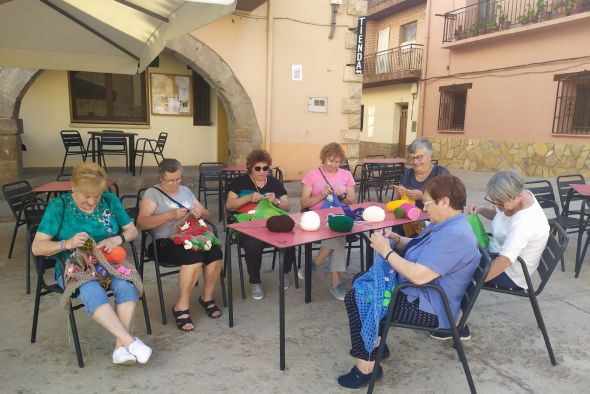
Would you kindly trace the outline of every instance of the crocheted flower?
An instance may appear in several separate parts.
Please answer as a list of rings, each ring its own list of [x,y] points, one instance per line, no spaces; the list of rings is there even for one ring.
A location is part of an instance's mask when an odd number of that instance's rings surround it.
[[[173,237],[172,239],[174,243],[178,245],[182,245],[186,243],[185,242],[191,239],[191,234],[184,234],[186,235],[181,235]]]

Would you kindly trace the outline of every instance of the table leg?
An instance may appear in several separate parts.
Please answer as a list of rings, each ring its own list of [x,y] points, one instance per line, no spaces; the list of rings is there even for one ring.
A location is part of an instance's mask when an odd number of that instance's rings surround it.
[[[576,253],[575,266],[575,278],[578,278],[582,263],[581,258],[581,251],[583,234],[585,229],[585,207],[587,202],[587,198],[582,200],[580,216],[579,229],[577,241]]]
[[[281,248],[279,251],[279,268],[278,272],[279,276],[279,309],[280,331],[280,370],[285,370],[285,310],[284,277],[285,249]]]
[[[92,161],[93,163],[96,162],[96,139],[95,137],[91,135],[92,154]]]
[[[304,262],[305,266],[304,273],[305,271],[305,303],[311,303],[312,273],[311,267],[312,261],[312,243],[308,243],[304,245],[305,249],[305,258]]]
[[[233,295],[232,276],[231,253],[231,249],[229,228],[226,232],[225,249],[225,256],[226,262],[225,266],[227,278],[228,288],[227,290],[228,300],[229,327],[234,327],[233,312]]]
[[[363,240],[365,243],[365,252],[366,272],[370,269],[373,264],[373,259],[374,255],[373,250],[371,247],[370,239],[363,236]],[[372,234],[373,230],[369,233]]]
[[[130,159],[129,165],[130,171],[133,177],[134,176],[136,175],[135,168],[135,158],[136,154],[135,149],[134,137],[132,134],[129,138],[130,145],[129,148],[129,161]]]

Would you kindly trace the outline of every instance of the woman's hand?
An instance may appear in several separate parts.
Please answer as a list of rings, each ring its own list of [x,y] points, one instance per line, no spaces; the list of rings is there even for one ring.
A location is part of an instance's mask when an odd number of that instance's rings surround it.
[[[257,192],[253,192],[255,193],[250,194],[250,201],[254,203],[257,203],[265,197],[261,194]]]
[[[66,240],[64,246],[67,249],[73,249],[77,248],[82,247],[89,238],[89,235],[85,232],[81,232],[76,234],[69,239]]]
[[[269,202],[274,203],[276,198],[276,197],[275,193],[271,192],[264,194],[264,198],[268,200]]]
[[[174,209],[170,211],[171,217],[171,219],[180,219],[184,217],[188,212],[188,210],[184,208],[177,208],[179,209]]]
[[[203,208],[199,206],[197,206],[190,211],[197,219],[201,218],[203,212]]]
[[[122,244],[122,240],[118,235],[113,237],[107,238],[101,241],[97,244],[97,248],[100,249],[104,252],[110,253],[114,248]]]
[[[371,241],[371,247],[376,251],[382,256],[385,256],[388,252],[392,250],[391,246],[389,242],[389,239],[384,237],[383,235],[378,232],[374,232],[370,237]]]
[[[411,199],[416,200],[422,200],[423,196],[423,192],[417,189],[406,189],[406,196]]]
[[[326,185],[322,191],[321,196],[321,198],[322,200],[326,198],[331,192],[331,189],[327,186]]]
[[[395,192],[399,197],[399,198],[408,190],[402,185],[397,185],[399,186],[394,186]]]

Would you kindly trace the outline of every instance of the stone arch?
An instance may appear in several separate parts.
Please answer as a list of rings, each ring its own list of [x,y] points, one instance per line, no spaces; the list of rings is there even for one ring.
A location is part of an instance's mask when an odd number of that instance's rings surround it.
[[[225,108],[228,119],[228,129],[230,154],[229,158],[230,164],[243,163],[247,155],[252,149],[261,145],[262,137],[253,106],[250,98],[227,63],[216,53],[201,41],[190,35],[186,35],[167,43],[167,51],[201,74],[217,91]],[[23,123],[19,116],[21,101],[28,89],[44,70],[9,68],[0,68],[0,182],[5,183],[20,178],[22,174],[21,134],[23,133]]]
[[[224,106],[228,120],[228,144],[230,152],[229,159],[230,164],[244,163],[246,157],[251,150],[261,146],[262,136],[251,99],[227,63],[214,51],[201,41],[189,34],[166,43],[166,51],[196,71],[216,89]]]

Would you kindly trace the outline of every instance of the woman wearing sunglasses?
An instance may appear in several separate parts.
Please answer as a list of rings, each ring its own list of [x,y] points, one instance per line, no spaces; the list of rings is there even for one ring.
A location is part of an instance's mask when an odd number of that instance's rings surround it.
[[[498,170],[488,182],[486,188],[487,195],[485,198],[493,207],[477,207],[473,205],[469,205],[468,212],[478,214],[492,221],[491,225],[492,235],[489,248],[490,255],[493,259],[490,271],[486,279],[487,282],[501,287],[515,289],[519,288],[526,289],[527,285],[520,263],[516,260],[520,256],[526,262],[527,268],[531,275],[535,272],[538,266],[549,235],[549,227],[546,215],[533,194],[528,190],[524,189],[525,182],[518,172],[513,169]]]
[[[427,137],[422,137],[414,140],[408,147],[408,160],[411,168],[406,170],[402,179],[400,186],[396,187],[396,192],[400,197],[405,191],[408,198],[415,200],[418,208],[423,208],[423,190],[426,184],[433,178],[441,174],[448,174],[449,172],[446,168],[438,165],[433,165],[432,160],[432,145]]]
[[[229,186],[226,207],[228,211],[233,211],[244,213],[255,209],[257,205],[262,199],[266,199],[278,208],[287,211],[291,208],[285,187],[280,181],[269,174],[272,163],[272,159],[269,153],[261,149],[255,149],[247,156],[246,163],[248,173],[233,180]],[[245,258],[251,286],[252,296],[255,300],[261,300],[264,296],[260,274],[263,249],[268,245],[261,241],[245,235],[240,235],[240,244],[245,252]],[[287,248],[286,253],[286,263],[284,269],[284,285],[286,289],[290,286],[289,272],[295,260],[295,248]]]

